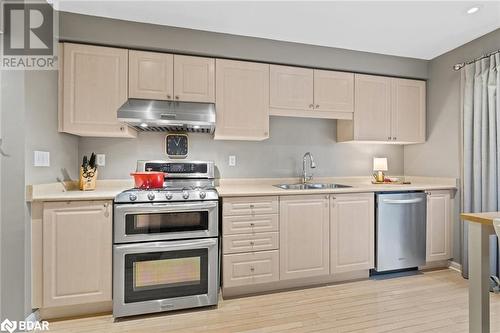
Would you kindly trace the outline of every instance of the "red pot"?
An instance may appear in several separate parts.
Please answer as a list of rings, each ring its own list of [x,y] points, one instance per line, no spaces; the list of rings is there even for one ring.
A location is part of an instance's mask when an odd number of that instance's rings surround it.
[[[144,172],[136,172],[129,174],[134,177],[135,184],[135,188],[147,189],[152,188],[162,188],[164,181],[164,172],[157,172],[148,171]]]

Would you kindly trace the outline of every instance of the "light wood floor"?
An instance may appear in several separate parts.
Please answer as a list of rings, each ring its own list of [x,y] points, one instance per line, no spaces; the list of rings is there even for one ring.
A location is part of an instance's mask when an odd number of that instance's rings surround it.
[[[111,315],[51,322],[49,332],[175,332],[179,333],[196,332],[213,333],[236,332],[257,333],[280,332],[294,333],[305,332],[441,332],[468,332],[467,282],[457,272],[450,270],[439,270],[416,275],[383,280],[369,280],[277,293],[222,301],[217,308],[142,316],[114,322]],[[491,294],[491,332],[500,332],[500,295]]]

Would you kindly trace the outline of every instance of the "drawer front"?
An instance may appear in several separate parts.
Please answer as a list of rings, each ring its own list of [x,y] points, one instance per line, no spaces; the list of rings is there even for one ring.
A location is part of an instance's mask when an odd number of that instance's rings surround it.
[[[223,216],[234,215],[245,215],[268,214],[273,214],[278,213],[278,197],[274,196],[267,196],[263,197],[248,197],[226,198],[223,199]]]
[[[248,252],[262,251],[269,250],[274,250],[278,249],[279,241],[279,236],[278,232],[267,232],[265,233],[246,234],[236,235],[229,235],[223,237],[223,253],[226,254]]]
[[[276,251],[268,251],[240,254],[232,254],[224,255],[223,260],[223,283],[224,287],[231,287],[278,281],[279,279],[279,253]]]
[[[260,232],[265,232],[278,231],[279,220],[277,214],[267,214],[269,215],[243,216],[229,216],[223,217],[223,235],[242,234],[252,234]]]

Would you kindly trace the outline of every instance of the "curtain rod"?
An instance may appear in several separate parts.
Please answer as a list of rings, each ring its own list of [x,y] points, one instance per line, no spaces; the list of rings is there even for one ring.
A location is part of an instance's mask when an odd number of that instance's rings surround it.
[[[500,49],[495,51],[485,54],[479,57],[467,62],[458,63],[453,66],[453,68],[456,72],[457,71],[461,69],[466,65],[470,64],[482,59],[487,58],[499,52],[500,52]]]

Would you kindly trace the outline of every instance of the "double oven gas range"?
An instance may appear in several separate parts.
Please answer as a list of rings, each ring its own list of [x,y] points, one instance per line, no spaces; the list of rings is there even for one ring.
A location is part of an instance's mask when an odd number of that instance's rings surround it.
[[[113,281],[113,316],[118,317],[212,305],[217,304],[219,285],[219,248],[218,195],[214,187],[214,162],[188,162],[138,161],[137,171],[161,171],[165,173],[164,188],[151,190],[133,189],[125,191],[117,195],[114,201]]]

